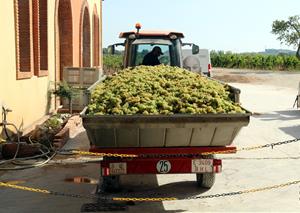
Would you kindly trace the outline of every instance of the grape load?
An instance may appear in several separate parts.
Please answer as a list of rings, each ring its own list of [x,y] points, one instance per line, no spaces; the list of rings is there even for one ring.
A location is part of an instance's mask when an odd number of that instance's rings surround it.
[[[245,113],[245,111],[237,104],[232,101],[228,85],[224,85],[218,82],[181,68],[162,65],[157,66],[140,66],[133,68],[128,68],[123,70],[112,76],[109,76],[95,88],[91,95],[91,100],[88,109],[88,115],[132,115],[136,114],[153,115],[189,114],[224,113]]]

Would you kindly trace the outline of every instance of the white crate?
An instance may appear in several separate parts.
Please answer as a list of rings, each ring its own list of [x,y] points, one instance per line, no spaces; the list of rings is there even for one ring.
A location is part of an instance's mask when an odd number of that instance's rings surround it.
[[[63,76],[63,80],[69,85],[77,89],[78,93],[72,102],[72,106],[73,110],[81,110],[85,107],[83,99],[83,94],[86,89],[96,82],[103,73],[102,69],[98,67],[65,67],[64,69]],[[63,108],[69,109],[69,105],[68,100],[62,100]]]
[[[87,88],[97,81],[98,80],[100,75],[102,75],[102,70],[98,67],[65,67],[64,69],[63,76],[63,80],[67,82],[68,84],[77,88]]]

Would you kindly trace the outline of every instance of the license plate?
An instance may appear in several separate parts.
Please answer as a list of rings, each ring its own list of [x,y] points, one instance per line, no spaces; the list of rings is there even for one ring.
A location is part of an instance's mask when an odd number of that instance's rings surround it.
[[[213,171],[213,159],[193,159],[192,162],[192,173],[212,173]]]
[[[127,174],[127,164],[125,163],[110,163],[109,166],[110,171],[109,169],[110,176],[111,175],[118,175]]]

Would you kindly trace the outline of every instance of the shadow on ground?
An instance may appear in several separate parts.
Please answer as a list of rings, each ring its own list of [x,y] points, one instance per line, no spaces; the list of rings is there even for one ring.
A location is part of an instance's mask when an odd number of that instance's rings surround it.
[[[207,189],[202,188],[198,187],[196,181],[185,181],[169,183],[164,185],[159,186],[156,175],[130,175],[124,176],[121,179],[122,190],[120,192],[112,193],[99,192],[99,198],[100,206],[104,203],[102,199],[106,198],[111,199],[116,197],[120,198],[127,197],[134,198],[132,197],[141,198],[155,198],[174,197],[178,199],[186,199],[190,197],[198,195],[207,191]],[[186,210],[179,209],[167,211],[164,207],[162,202],[122,202],[124,203],[117,202],[113,202],[109,205],[118,205],[123,204],[131,212],[183,212]]]
[[[68,142],[67,143],[63,148],[64,149],[70,149],[87,150],[85,151],[89,150],[90,144],[90,143],[87,136],[86,131],[85,132],[83,128],[82,131],[77,134],[74,138],[70,138]]]
[[[287,134],[288,134],[294,137],[295,138],[300,138],[300,125],[296,125],[298,126],[283,127],[278,128],[281,130]]]
[[[285,110],[281,111],[274,111],[273,113],[255,114],[252,116],[259,119],[263,121],[279,120],[286,121],[300,119],[300,111],[298,110]]]

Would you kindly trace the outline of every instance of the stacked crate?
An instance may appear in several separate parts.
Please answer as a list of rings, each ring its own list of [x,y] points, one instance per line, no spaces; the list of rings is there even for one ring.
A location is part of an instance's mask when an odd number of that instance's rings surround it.
[[[86,89],[96,82],[103,73],[103,71],[98,67],[67,67],[65,68],[64,69],[63,76],[63,80],[68,83],[71,87],[75,88],[77,93],[76,97],[72,100],[72,106],[73,110],[77,111],[81,111],[84,107],[83,94]],[[62,104],[64,109],[68,109],[69,105],[68,100],[62,100]]]

